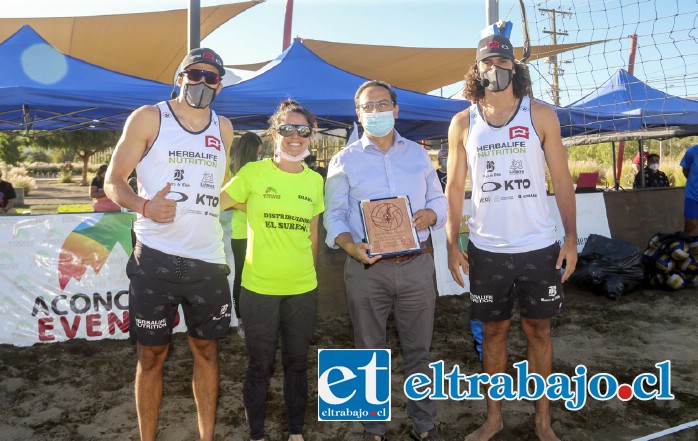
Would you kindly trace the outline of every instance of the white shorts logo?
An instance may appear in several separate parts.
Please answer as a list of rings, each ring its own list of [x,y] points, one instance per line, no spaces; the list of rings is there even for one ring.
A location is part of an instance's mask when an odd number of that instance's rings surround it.
[[[471,292],[470,297],[472,303],[493,303],[493,296],[491,295],[476,295],[472,293]]]

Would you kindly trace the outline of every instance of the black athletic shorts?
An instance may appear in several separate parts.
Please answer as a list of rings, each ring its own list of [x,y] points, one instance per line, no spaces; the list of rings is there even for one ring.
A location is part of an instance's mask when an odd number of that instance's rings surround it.
[[[471,308],[471,319],[485,322],[506,320],[510,319],[515,297],[517,299],[521,316],[533,319],[546,319],[554,317],[562,308],[563,296],[560,270],[555,268],[560,249],[557,243],[539,250],[513,254],[488,252],[477,248],[473,243],[469,241],[468,250]]]
[[[143,345],[150,346],[169,344],[178,308],[181,303],[188,334],[192,337],[200,339],[217,339],[226,336],[230,332],[231,310],[231,295],[227,277],[230,272],[228,264],[217,264],[167,254],[148,247],[138,242],[127,264],[127,274],[130,280],[129,295],[130,336]]]

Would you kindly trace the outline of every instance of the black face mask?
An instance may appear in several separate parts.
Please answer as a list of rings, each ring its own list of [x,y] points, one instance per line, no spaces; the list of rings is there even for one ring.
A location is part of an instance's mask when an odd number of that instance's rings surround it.
[[[493,65],[491,69],[483,73],[480,82],[482,86],[493,92],[498,92],[506,89],[511,82],[513,75],[513,70],[504,69]]]
[[[187,83],[183,85],[183,91],[186,102],[191,106],[198,109],[206,108],[214,101],[216,94],[216,89],[209,88],[203,81],[195,84]]]

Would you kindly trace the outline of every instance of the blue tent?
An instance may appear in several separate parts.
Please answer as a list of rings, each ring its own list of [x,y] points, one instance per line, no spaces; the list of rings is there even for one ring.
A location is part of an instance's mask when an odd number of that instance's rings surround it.
[[[264,68],[254,77],[223,89],[212,105],[215,110],[231,119],[236,129],[266,129],[266,121],[282,100],[290,97],[298,101],[312,111],[320,120],[320,128],[350,128],[357,119],[353,98],[356,90],[366,79],[335,67],[322,60],[299,41],[295,41],[289,48]],[[395,89],[400,110],[395,128],[404,136],[414,139],[446,137],[452,116],[471,105],[468,101],[447,99],[401,89]]]
[[[172,86],[111,71],[63,54],[55,49],[30,27],[25,25],[0,45],[0,60],[3,70],[0,80],[0,130],[70,130],[90,128],[113,129],[120,130],[126,118],[136,108],[168,98]]]
[[[563,137],[608,132],[623,132],[695,125],[698,121],[698,101],[672,96],[649,86],[623,69],[619,69],[615,74],[592,93],[564,108],[556,108],[563,130]]]
[[[169,98],[171,86],[118,73],[63,54],[52,47],[29,26],[24,26],[0,45],[0,59],[6,70],[0,81],[0,130],[73,130],[89,128],[113,129],[120,130],[129,114],[137,108]],[[356,119],[353,100],[354,92],[365,79],[329,65],[297,41],[256,76],[233,86],[225,87],[211,107],[219,113],[232,119],[236,129],[261,129],[266,127],[266,121],[283,99],[292,97],[311,109],[320,119],[321,128],[350,128]],[[400,109],[397,128],[403,135],[417,139],[446,136],[450,121],[454,114],[468,107],[468,101],[446,99],[396,88]]]

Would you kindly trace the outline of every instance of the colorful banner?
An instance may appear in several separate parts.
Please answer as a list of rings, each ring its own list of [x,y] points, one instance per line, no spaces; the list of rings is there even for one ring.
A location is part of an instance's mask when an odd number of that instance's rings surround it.
[[[587,193],[585,194],[576,194],[577,232],[578,236],[577,248],[580,253],[590,234],[596,234],[611,238],[603,193]],[[469,292],[470,288],[467,275],[461,274],[465,283],[465,287],[459,286],[452,277],[448,265],[448,257],[446,247],[446,233],[445,228],[432,231],[432,238],[436,270],[437,288],[440,295],[453,295]],[[547,201],[556,224],[557,242],[562,243],[564,236],[564,230],[557,205],[554,196],[548,196]],[[463,209],[463,219],[470,218],[470,203],[467,199]]]
[[[0,218],[0,240],[3,245],[0,255],[0,343],[27,346],[37,343],[63,341],[75,338],[94,340],[105,338],[128,338],[128,279],[125,273],[126,263],[132,251],[130,228],[135,215],[131,213],[90,213]],[[582,249],[590,233],[611,237],[602,193],[577,194],[577,207],[578,251]],[[465,289],[458,286],[450,275],[447,262],[445,228],[432,232],[439,295],[461,294],[470,290],[467,280]],[[227,259],[231,267],[230,286],[234,277],[230,244],[230,218],[232,211],[220,213]],[[558,238],[561,242],[564,233],[554,197],[547,198],[557,224]],[[470,216],[470,204],[464,204],[463,216]],[[181,320],[174,332],[187,330]],[[236,326],[237,322],[234,316],[232,326]]]
[[[135,217],[134,213],[90,213],[0,218],[0,242],[3,246],[0,256],[0,342],[21,346],[79,338],[94,340],[105,338],[127,339],[129,326],[128,303],[128,279],[125,272],[126,264],[132,251],[131,224]],[[232,287],[233,269],[230,247],[230,211],[221,216],[221,222],[224,227],[226,251],[231,268],[229,280]],[[175,327],[175,333],[186,330],[183,320]]]

